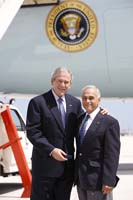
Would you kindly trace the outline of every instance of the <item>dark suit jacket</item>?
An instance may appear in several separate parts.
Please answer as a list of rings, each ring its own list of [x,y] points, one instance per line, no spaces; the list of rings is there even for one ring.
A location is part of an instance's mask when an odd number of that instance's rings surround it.
[[[77,157],[76,164],[75,181],[78,185],[80,181],[80,185],[83,189],[90,190],[101,190],[102,186],[102,185],[115,186],[117,180],[116,179],[116,174],[119,160],[120,146],[120,132],[119,125],[118,121],[109,115],[102,115],[100,111],[96,116],[88,130],[86,134],[82,144],[80,146],[79,138],[79,134],[77,137]]]
[[[72,96],[67,94],[65,95],[66,101],[66,111],[67,109],[66,118],[66,127],[64,131],[60,116],[56,102],[51,90],[48,92],[34,98],[30,102],[28,107],[27,118],[27,136],[33,145],[32,162],[32,171],[33,177],[38,177],[42,176],[49,177],[59,177],[64,173],[64,169],[67,168],[67,172],[72,174],[74,166],[73,163],[73,159],[63,162],[58,161],[54,159],[50,156],[50,153],[55,147],[63,150],[67,153],[73,156],[74,154],[74,139],[78,115],[81,114],[82,110],[80,101],[76,98]]]

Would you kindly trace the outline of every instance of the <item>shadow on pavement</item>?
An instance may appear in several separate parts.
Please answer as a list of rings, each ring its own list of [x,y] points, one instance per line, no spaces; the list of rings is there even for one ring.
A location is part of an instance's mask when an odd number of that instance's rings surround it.
[[[21,189],[23,187],[21,183],[0,183],[0,195],[10,192],[11,192]]]

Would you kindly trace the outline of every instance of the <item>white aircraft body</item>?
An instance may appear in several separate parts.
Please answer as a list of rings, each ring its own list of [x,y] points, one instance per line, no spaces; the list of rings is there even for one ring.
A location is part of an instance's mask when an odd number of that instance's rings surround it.
[[[15,17],[12,15],[13,20],[5,34],[0,41],[0,67],[1,71],[0,76],[0,94],[5,96],[9,93],[34,94],[38,94],[47,91],[50,87],[50,77],[53,70],[57,67],[65,66],[73,72],[74,78],[71,90],[69,91],[76,96],[80,96],[82,87],[88,84],[95,84],[100,88],[103,97],[118,97],[122,98],[129,97],[133,97],[132,87],[133,83],[132,73],[133,75],[133,46],[132,42],[133,30],[133,1],[129,0],[82,0],[82,2],[89,6],[93,11],[97,19],[98,27],[98,31],[95,40],[89,47],[77,52],[68,52],[58,48],[49,40],[47,33],[47,29],[46,25],[47,19],[52,9],[57,6],[64,1],[60,1],[58,5],[49,4],[37,6],[35,2],[38,2],[33,0],[33,5],[21,7]],[[127,164],[132,162],[133,150],[129,151],[128,155],[125,153],[127,148],[132,140],[129,136],[126,140],[123,136],[122,141],[122,147],[127,147],[126,149],[122,148],[122,153],[120,159],[120,163],[125,163]],[[10,162],[7,167],[3,161],[1,165],[4,167],[4,173],[8,173],[12,172],[10,168]],[[10,150],[5,157],[1,157],[5,154],[0,154],[0,159],[6,158],[4,162],[11,161]],[[4,0],[1,0],[2,3],[8,1]],[[24,142],[24,146],[28,144]]]
[[[48,90],[50,86],[50,77],[53,70],[57,67],[65,66],[73,72],[74,78],[71,90],[69,91],[76,96],[80,96],[82,87],[88,84],[95,84],[100,88],[103,97],[133,97],[133,92],[132,88],[133,82],[133,46],[132,42],[133,32],[133,0],[128,0],[82,0],[82,2],[88,5],[94,11],[98,24],[98,30],[97,35],[93,43],[87,48],[77,52],[70,52],[64,51],[56,47],[49,39],[47,34],[46,25],[47,18],[52,8],[58,5],[46,5],[21,7],[0,42],[0,67],[1,71],[0,76],[0,93],[16,93],[37,94]]]

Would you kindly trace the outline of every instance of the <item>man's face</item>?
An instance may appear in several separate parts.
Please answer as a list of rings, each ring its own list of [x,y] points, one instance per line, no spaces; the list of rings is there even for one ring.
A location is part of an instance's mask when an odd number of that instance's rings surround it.
[[[57,96],[62,96],[67,92],[71,85],[71,75],[67,72],[63,72],[65,71],[61,72],[60,72],[52,82],[53,89]]]
[[[85,90],[84,91],[82,95],[82,102],[83,106],[88,113],[90,113],[94,111],[98,106],[100,101],[100,98],[98,98],[96,90],[92,88],[89,88]]]

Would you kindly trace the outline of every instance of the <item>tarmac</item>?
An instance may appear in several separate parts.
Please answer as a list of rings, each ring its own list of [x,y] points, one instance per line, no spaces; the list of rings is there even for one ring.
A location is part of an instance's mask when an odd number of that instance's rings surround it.
[[[133,182],[133,136],[129,137],[125,137],[125,136],[121,138],[121,143],[122,149],[121,147],[120,163],[117,175],[119,176],[120,180],[118,183],[117,187],[113,189],[113,200],[129,200],[133,199],[133,186],[132,188]],[[12,176],[4,177],[0,176],[0,200],[21,200],[21,199],[25,200],[29,200],[29,198],[21,198],[24,188],[23,189],[21,178],[19,175],[14,175],[16,176]],[[73,187],[70,200],[78,200],[78,196],[77,194],[76,187]]]
[[[0,200],[19,200],[23,199],[25,200],[29,200],[29,198],[21,198],[22,192],[23,194],[23,189],[20,176],[18,175],[14,176],[4,177],[0,177]],[[129,199],[129,200],[133,199],[133,191],[132,187],[133,179],[133,170],[127,170],[123,169],[125,170],[119,170],[118,173],[120,180],[116,188],[114,189],[113,194],[113,200],[125,200]],[[70,200],[78,200],[77,191],[76,192],[76,187],[73,187]]]

